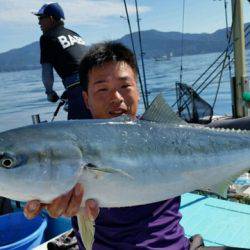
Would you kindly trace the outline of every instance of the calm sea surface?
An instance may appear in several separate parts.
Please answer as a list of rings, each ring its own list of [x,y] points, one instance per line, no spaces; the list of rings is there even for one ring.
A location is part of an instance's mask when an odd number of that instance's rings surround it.
[[[41,70],[33,70],[31,71],[24,71],[0,73],[0,132],[8,129],[31,124],[31,115],[36,114],[40,114],[42,120],[50,121],[52,117],[57,105],[47,102],[41,80]],[[155,97],[157,93],[163,93],[167,102],[171,105],[175,103],[176,98],[175,89],[175,82],[180,80],[180,57],[174,57],[168,61],[163,61],[145,60],[146,75],[150,101]],[[213,54],[195,55],[183,57],[183,83],[192,84],[218,56],[220,54],[214,53]],[[227,69],[222,76],[222,80],[215,108],[214,113],[222,115],[227,114],[231,114],[231,99],[229,73]],[[214,99],[219,79],[219,76],[200,95],[212,105]],[[61,95],[63,91],[63,87],[59,77],[55,77],[55,90]],[[62,120],[67,118],[66,113],[62,109],[55,120]],[[140,114],[144,111],[141,97]],[[247,61],[250,61],[250,54],[248,50],[247,55]],[[198,81],[196,88],[200,85],[202,81]],[[202,78],[203,81],[208,75]]]

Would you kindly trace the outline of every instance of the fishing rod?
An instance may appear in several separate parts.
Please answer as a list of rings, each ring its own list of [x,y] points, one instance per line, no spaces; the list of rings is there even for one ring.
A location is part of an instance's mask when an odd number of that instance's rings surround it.
[[[53,122],[56,117],[58,114],[62,106],[64,106],[64,109],[67,113],[68,111],[68,97],[67,90],[65,90],[59,99],[61,101],[58,104],[57,108],[56,109],[53,114],[53,116],[50,122]],[[36,115],[32,115],[32,124],[35,125],[40,123],[47,122],[47,120],[43,121],[41,121],[40,116],[40,114],[34,114]]]
[[[64,106],[64,110],[67,112],[68,112],[68,106],[67,108],[68,99],[68,95],[67,90],[65,90],[59,99],[60,101],[54,113],[53,114],[53,118],[52,116],[51,122],[53,122],[62,106]]]

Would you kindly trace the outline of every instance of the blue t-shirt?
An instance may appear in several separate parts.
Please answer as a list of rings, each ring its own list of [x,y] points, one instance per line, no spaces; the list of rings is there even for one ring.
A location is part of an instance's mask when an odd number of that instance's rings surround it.
[[[95,222],[95,238],[93,246],[93,250],[106,250],[117,249],[121,250],[140,249],[153,249],[184,250],[189,249],[189,240],[184,235],[184,231],[182,227],[179,223],[181,219],[181,215],[179,211],[180,205],[180,197],[176,197],[168,200],[151,204],[121,208],[101,208],[98,216]],[[77,237],[79,248],[84,249],[78,230],[77,220],[74,216],[72,219],[72,225]]]

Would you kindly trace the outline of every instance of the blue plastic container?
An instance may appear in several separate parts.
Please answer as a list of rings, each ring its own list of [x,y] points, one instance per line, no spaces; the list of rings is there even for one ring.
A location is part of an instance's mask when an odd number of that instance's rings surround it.
[[[65,232],[66,231],[70,230],[72,228],[71,223],[71,222],[70,218],[61,217],[54,219],[56,218],[52,218],[47,214],[49,213],[44,212],[44,213],[47,218],[47,227],[45,231],[45,241],[47,241],[56,236]]]
[[[0,216],[0,250],[12,249],[19,250],[23,250],[32,249],[39,245],[43,242],[44,232],[47,225],[47,220],[45,216],[38,216],[34,219],[28,221],[23,214],[23,212],[16,212],[12,213],[6,215]]]

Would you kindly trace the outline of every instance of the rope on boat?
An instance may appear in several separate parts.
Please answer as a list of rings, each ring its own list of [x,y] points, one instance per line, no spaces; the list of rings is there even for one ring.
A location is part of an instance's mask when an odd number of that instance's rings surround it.
[[[133,35],[131,26],[130,19],[128,12],[126,1],[127,0],[123,0],[125,10],[126,14],[126,19],[128,23],[129,30],[131,43],[132,45],[132,49],[135,57],[137,70],[138,74],[138,75],[140,86],[142,96],[144,105],[144,108],[147,109],[147,104],[146,97],[144,89],[142,82],[142,81],[139,69],[137,62],[137,58],[135,48]]]
[[[229,31],[228,18],[228,14],[227,7],[228,1],[226,0],[224,0],[225,17],[226,27],[226,34],[228,43],[230,43],[231,39],[231,35],[232,33],[230,29]],[[231,63],[230,63],[229,64],[229,68],[228,66],[229,72],[229,79],[232,79],[232,74]],[[227,56],[228,61],[230,62],[230,55],[229,53]],[[233,23],[232,24],[233,26]]]
[[[142,68],[144,83],[145,97],[146,103],[146,107],[150,106],[149,105],[148,99],[148,95],[146,79],[145,69],[144,60],[144,53],[142,47],[141,31],[140,28],[140,21],[138,9],[137,0],[135,0],[136,11],[137,21],[138,33],[139,37],[140,53],[141,58]]]
[[[227,47],[202,74],[197,78],[191,86],[193,87],[195,91],[199,94],[203,91],[220,75],[218,85],[212,107],[214,108],[217,98],[221,82],[223,70],[227,67],[231,69],[231,62],[234,60],[230,58],[230,55],[233,51],[233,42],[229,42],[232,40],[231,39],[232,32],[230,32],[230,36],[228,32],[227,35]],[[223,56],[224,58],[217,66],[195,90],[195,86],[202,77],[206,75],[209,70],[219,61]],[[172,106],[173,107],[180,101],[183,96],[184,95],[180,95]],[[191,101],[190,97],[183,105],[183,106],[190,102]],[[234,22],[235,18],[234,17],[231,26],[231,31],[233,28]],[[235,15],[235,7],[234,5],[233,12],[233,18]],[[216,72],[216,74],[207,84],[207,82]],[[227,0],[225,0],[224,5],[225,8],[227,8],[226,1]],[[216,71],[220,68],[221,66],[221,68],[217,74]],[[228,59],[228,63],[226,63],[226,59]],[[227,14],[226,16],[226,21],[227,19]],[[227,33],[228,31],[228,26],[227,28]],[[249,28],[247,26],[246,30]],[[230,72],[231,75],[231,71]]]
[[[181,56],[180,71],[180,81],[178,82],[182,83],[183,73],[183,61],[184,45],[184,28],[185,12],[185,0],[183,0],[182,16],[182,31],[181,46]]]
[[[250,29],[250,25],[249,23],[245,29],[245,41],[247,41],[247,37],[249,36],[250,32],[250,31],[247,30]],[[250,44],[250,40],[249,42],[246,42],[245,47],[246,47]]]

